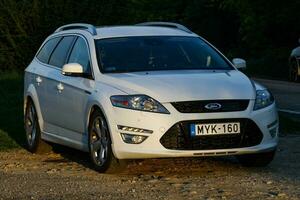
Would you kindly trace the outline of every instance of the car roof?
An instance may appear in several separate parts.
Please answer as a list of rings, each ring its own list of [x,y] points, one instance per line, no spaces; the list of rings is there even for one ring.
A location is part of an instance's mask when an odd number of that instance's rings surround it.
[[[180,29],[168,27],[152,26],[110,26],[108,27],[99,27],[96,29],[97,33],[94,37],[95,39],[112,38],[118,37],[139,36],[193,36],[197,36],[196,34],[192,32],[188,32]]]
[[[92,38],[96,39],[111,38],[119,37],[138,36],[191,36],[198,37],[198,35],[194,33],[184,26],[180,24],[169,22],[146,22],[134,25],[118,26],[111,26],[95,27],[94,25],[82,23],[78,23],[68,24],[60,27],[56,29],[55,34],[63,33],[81,33],[85,35],[89,34]]]

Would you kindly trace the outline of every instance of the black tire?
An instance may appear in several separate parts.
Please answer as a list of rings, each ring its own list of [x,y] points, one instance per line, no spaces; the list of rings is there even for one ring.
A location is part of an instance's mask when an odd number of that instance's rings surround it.
[[[103,115],[99,110],[94,110],[90,118],[88,130],[89,132],[88,136],[89,152],[91,161],[95,170],[101,173],[117,173],[123,171],[126,167],[128,163],[124,160],[118,160],[114,155],[112,151],[110,134],[105,117]]]
[[[32,100],[30,99],[29,99],[26,106],[25,116],[24,121],[24,125],[26,136],[26,146],[28,150],[29,151],[33,153],[46,153],[50,151],[51,151],[52,147],[41,139],[41,132],[38,120],[36,109]]]
[[[297,82],[299,81],[298,70],[298,64],[296,60],[292,60],[290,64],[289,71],[289,80],[293,82]]]
[[[274,150],[274,151],[262,153],[252,154],[238,155],[237,158],[242,165],[248,167],[262,167],[266,166],[271,163],[274,158],[276,150]]]

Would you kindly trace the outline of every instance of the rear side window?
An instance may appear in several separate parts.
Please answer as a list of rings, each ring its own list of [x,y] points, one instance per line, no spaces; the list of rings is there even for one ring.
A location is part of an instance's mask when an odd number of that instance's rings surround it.
[[[76,42],[70,55],[69,62],[67,63],[77,63],[81,64],[85,73],[90,73],[90,62],[88,50],[87,46],[84,40],[80,37],[79,36]]]
[[[57,37],[52,39],[51,39],[47,41],[43,47],[42,47],[37,56],[37,57],[40,61],[44,63],[48,63],[49,58],[51,54],[51,53],[56,46],[59,41],[60,41],[61,37]]]
[[[54,66],[57,67],[62,68],[62,67],[65,63],[67,55],[74,39],[74,37],[72,36],[67,36],[62,39],[53,52],[50,58],[49,64]]]

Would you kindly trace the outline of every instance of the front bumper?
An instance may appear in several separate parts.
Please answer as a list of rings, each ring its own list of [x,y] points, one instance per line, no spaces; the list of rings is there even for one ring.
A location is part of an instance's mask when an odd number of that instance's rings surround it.
[[[263,109],[255,111],[252,110],[254,102],[254,100],[250,100],[248,107],[245,111],[235,112],[209,113],[201,113],[197,114],[191,113],[180,113],[170,104],[163,104],[172,114],[161,114],[137,111],[113,107],[109,114],[106,116],[113,116],[107,119],[111,133],[112,141],[112,148],[115,156],[119,159],[161,158],[164,157],[186,157],[209,156],[214,156],[233,155],[255,153],[272,151],[276,148],[278,141],[278,118],[275,103]],[[174,150],[165,148],[162,144],[160,140],[167,131],[173,126],[179,122],[186,121],[213,120],[217,120],[219,119],[225,120],[246,119],[253,121],[261,132],[263,137],[260,143],[254,146],[243,147],[239,148],[212,149],[206,150]],[[121,133],[137,134],[132,132],[118,130],[118,125],[141,128],[150,130],[154,133],[137,133],[141,135],[149,136],[146,140],[140,144],[127,144],[122,140]],[[270,130],[273,130],[273,136],[271,136]]]

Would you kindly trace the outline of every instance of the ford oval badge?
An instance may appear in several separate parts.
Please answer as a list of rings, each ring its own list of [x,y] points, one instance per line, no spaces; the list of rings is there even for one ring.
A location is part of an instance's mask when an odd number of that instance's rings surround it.
[[[209,110],[218,110],[222,108],[222,105],[218,103],[210,103],[206,105],[205,104],[205,108]]]

